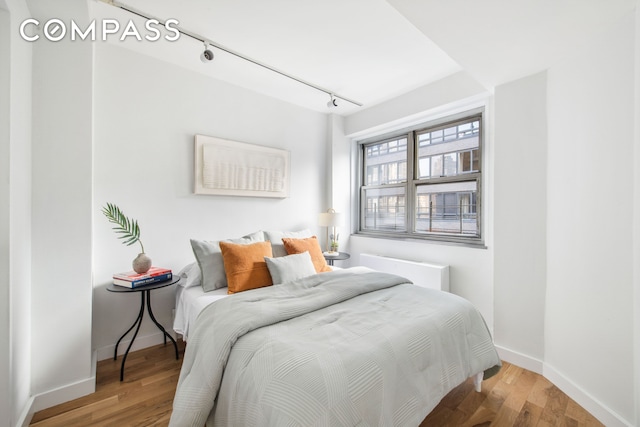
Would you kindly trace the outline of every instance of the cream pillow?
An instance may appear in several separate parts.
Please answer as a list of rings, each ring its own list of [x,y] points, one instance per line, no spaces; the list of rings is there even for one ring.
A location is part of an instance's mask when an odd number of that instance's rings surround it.
[[[308,251],[303,252],[303,253],[271,258],[265,256],[265,260],[274,285],[289,282],[301,278],[316,274],[315,268]]]

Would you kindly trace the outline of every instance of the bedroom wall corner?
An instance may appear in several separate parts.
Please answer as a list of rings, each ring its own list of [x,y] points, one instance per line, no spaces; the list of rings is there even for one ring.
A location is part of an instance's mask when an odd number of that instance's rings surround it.
[[[494,108],[494,190],[492,194],[494,213],[494,281],[495,341],[497,346],[505,350],[500,353],[506,360],[540,373],[544,356],[544,310],[546,290],[546,181],[547,146],[546,71],[499,86],[495,89]]]

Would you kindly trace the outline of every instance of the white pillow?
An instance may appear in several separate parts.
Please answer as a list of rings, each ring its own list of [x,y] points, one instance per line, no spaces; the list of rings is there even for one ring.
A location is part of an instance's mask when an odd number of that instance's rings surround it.
[[[282,241],[282,238],[308,238],[312,236],[312,232],[308,229],[297,231],[265,231],[264,234],[265,240],[270,241],[272,245],[272,251],[273,257],[279,257],[286,256],[287,252]]]
[[[184,288],[187,288],[201,285],[201,272],[197,262],[193,262],[184,267],[178,274],[178,277],[181,279],[178,285]]]
[[[208,292],[220,288],[227,287],[227,280],[221,251],[219,245],[219,241],[207,241],[191,239],[191,245],[201,272],[203,291]],[[228,239],[223,241],[239,244],[247,244],[264,241],[264,235],[262,230],[243,237],[235,239]]]
[[[316,271],[308,251],[303,253],[295,254],[274,258],[264,257],[266,263],[274,285],[289,282],[301,278],[316,274]]]

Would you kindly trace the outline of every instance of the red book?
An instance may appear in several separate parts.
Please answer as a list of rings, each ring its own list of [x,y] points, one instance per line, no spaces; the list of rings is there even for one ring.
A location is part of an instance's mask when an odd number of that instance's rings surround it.
[[[132,282],[138,281],[163,275],[173,272],[169,269],[158,267],[152,267],[145,273],[138,273],[134,271],[130,271],[121,273],[117,273],[113,275],[114,279],[122,280]]]
[[[116,285],[132,288],[147,285],[172,279],[172,271],[169,269],[157,267],[152,267],[148,272],[141,274],[132,271],[121,273],[113,274],[113,283]]]

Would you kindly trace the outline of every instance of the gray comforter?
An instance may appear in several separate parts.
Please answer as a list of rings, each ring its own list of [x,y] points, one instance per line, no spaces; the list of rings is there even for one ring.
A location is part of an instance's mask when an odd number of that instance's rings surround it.
[[[485,371],[485,377],[498,371],[500,361],[482,317],[469,302],[452,294],[418,287],[397,276],[358,267],[315,275],[286,284],[239,293],[215,302],[201,313],[188,344],[174,401],[170,426],[260,426],[417,426],[448,392],[471,375]]]

